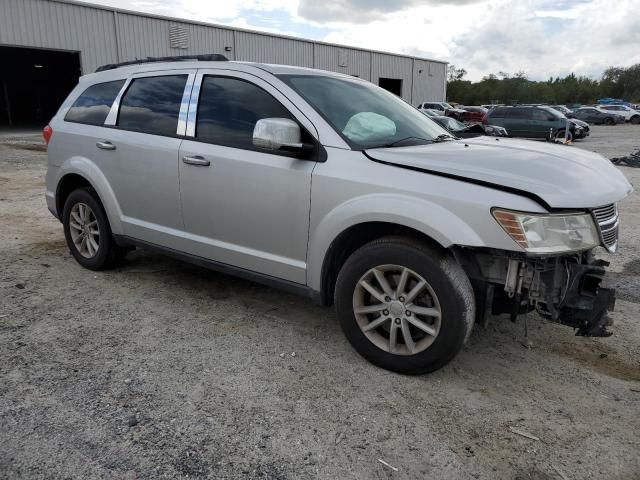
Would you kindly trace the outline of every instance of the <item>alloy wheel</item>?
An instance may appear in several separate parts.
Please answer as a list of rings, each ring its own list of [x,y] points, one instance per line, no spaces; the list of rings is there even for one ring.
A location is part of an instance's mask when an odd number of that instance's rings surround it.
[[[420,275],[404,266],[394,265],[381,265],[367,271],[356,284],[353,295],[353,309],[356,320],[362,332],[371,342],[384,351],[398,355],[415,355],[425,350],[431,346],[440,332],[442,312],[438,299],[431,285]]]
[[[69,230],[74,246],[81,255],[86,258],[92,258],[97,254],[100,243],[100,229],[95,214],[87,204],[79,202],[73,205],[70,213],[69,224]]]

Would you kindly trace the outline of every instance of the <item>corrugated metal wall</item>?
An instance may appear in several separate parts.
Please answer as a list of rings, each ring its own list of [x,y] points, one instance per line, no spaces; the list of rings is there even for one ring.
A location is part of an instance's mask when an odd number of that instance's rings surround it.
[[[224,52],[225,47],[233,47],[233,32],[229,30],[209,27],[187,23],[116,12],[115,17],[117,26],[119,54],[120,61],[132,60],[149,56],[163,56],[210,53],[215,52]],[[187,33],[187,41],[188,49],[170,48],[169,33],[169,24],[177,24],[185,29]],[[228,51],[227,56],[233,58]]]
[[[296,40],[252,33],[240,31],[235,31],[236,49],[236,58],[240,60],[269,63],[283,64],[313,68],[313,42]]]
[[[70,4],[57,3],[40,0],[0,0],[0,44],[64,50],[81,52],[81,64],[83,72],[93,72],[99,65],[115,62],[117,57],[115,29],[113,12]]]
[[[100,65],[150,56],[163,56],[208,53],[222,53],[231,59],[312,67],[358,76],[377,84],[380,78],[402,79],[402,98],[415,105],[424,101],[441,101],[445,99],[446,64],[400,56],[325,44],[299,39],[287,38],[177,20],[91,7],[54,0],[0,0],[0,45],[56,49],[80,52],[82,72],[91,73]],[[187,48],[172,48],[169,35],[170,27],[178,34]]]
[[[336,47],[320,44],[315,44],[314,53],[314,68],[322,69],[356,76],[370,81],[371,65],[371,52],[354,49]]]
[[[412,104],[417,105],[426,101],[443,101],[445,98],[446,64],[416,59],[414,61]]]

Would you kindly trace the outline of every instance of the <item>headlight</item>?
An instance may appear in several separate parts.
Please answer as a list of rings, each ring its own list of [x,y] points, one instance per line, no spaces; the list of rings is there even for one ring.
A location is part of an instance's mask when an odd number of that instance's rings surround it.
[[[536,214],[498,209],[492,209],[492,215],[510,237],[527,252],[543,254],[584,250],[595,247],[600,244],[599,234],[590,214],[586,213],[566,214]]]

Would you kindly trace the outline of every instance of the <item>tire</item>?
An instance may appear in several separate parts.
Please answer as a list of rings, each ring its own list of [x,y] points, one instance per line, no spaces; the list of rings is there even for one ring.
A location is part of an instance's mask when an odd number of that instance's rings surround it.
[[[555,139],[560,140],[564,140],[565,136],[565,129],[560,129],[562,130],[558,130],[555,136]],[[569,141],[573,141],[574,137],[571,131],[569,131],[568,140]]]
[[[351,344],[365,359],[382,368],[399,373],[413,375],[432,372],[442,367],[455,357],[470,335],[475,317],[475,301],[470,281],[458,263],[452,257],[416,240],[402,237],[387,237],[367,243],[349,257],[340,271],[336,282],[335,295],[335,305],[337,316],[343,331]],[[380,298],[383,288],[377,280],[376,269],[387,282],[389,296]],[[414,298],[409,298],[412,291],[421,280],[428,282]],[[406,289],[397,289],[406,270]],[[363,286],[363,281],[375,289],[377,298]],[[392,349],[392,329],[395,330],[396,344]],[[377,312],[363,313],[365,308],[375,308]],[[405,336],[405,328],[411,338],[408,342]],[[374,328],[364,331],[372,323]],[[433,313],[439,312],[439,317]]]
[[[635,125],[640,124],[640,116],[636,115],[637,116],[633,116],[630,120],[630,123]]]
[[[606,125],[610,126],[615,124],[615,120],[614,119],[610,117],[606,117],[603,122]]]
[[[126,250],[119,247],[115,244],[107,217],[103,207],[95,191],[90,188],[81,188],[73,191],[66,199],[63,210],[63,226],[65,238],[72,255],[80,265],[88,269],[97,271],[115,267],[123,260],[126,254]],[[83,224],[77,220],[84,220]],[[81,239],[84,234],[85,240]],[[97,235],[93,233],[97,231]]]

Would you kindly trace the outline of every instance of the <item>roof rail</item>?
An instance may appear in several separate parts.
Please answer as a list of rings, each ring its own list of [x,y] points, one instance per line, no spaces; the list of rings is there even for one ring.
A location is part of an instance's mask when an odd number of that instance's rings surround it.
[[[221,54],[202,54],[198,55],[169,56],[165,57],[148,57],[145,59],[138,59],[119,63],[102,65],[97,68],[95,72],[110,70],[125,66],[147,63],[162,62],[185,61],[189,60],[206,61],[228,61],[227,57]]]

